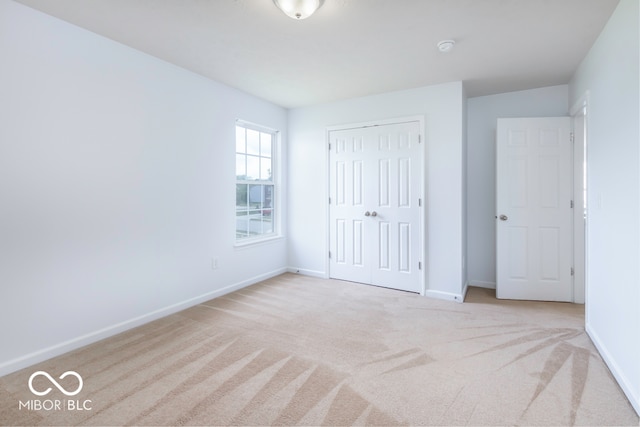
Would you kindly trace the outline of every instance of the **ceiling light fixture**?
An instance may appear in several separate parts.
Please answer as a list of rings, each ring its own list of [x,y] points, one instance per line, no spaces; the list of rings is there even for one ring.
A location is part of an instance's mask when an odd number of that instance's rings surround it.
[[[321,7],[325,0],[273,0],[276,6],[284,12],[288,16],[297,20],[305,19],[312,15],[315,11]]]
[[[443,40],[439,42],[438,42],[437,46],[440,52],[445,53],[450,52],[453,48],[455,44],[455,40]]]

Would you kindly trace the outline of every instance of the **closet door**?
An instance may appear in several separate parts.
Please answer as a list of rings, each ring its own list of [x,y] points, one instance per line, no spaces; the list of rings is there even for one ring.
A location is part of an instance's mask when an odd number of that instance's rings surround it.
[[[422,165],[422,146],[419,121],[330,131],[330,277],[415,292],[421,292],[420,270],[422,264],[421,187]]]

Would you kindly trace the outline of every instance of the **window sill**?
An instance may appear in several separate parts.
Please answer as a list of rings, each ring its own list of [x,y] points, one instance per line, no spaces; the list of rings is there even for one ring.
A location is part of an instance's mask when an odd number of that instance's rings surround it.
[[[236,249],[240,249],[258,245],[265,244],[285,239],[284,236],[279,234],[273,234],[271,235],[252,238],[249,238],[238,241],[235,242],[234,246]]]

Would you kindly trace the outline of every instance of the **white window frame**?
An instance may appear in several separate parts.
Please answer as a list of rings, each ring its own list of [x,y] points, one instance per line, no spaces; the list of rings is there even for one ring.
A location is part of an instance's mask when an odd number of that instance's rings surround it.
[[[238,127],[271,135],[271,172],[269,180],[261,179],[238,179],[238,174],[237,163],[234,168],[236,175],[234,187],[236,187],[236,210],[234,215],[235,227],[234,225],[235,240],[235,246],[239,247],[272,240],[277,239],[281,237],[280,228],[280,220],[281,216],[279,200],[281,191],[278,178],[279,174],[279,158],[280,154],[279,131],[253,123],[238,119],[235,124],[234,131],[235,136],[234,141],[234,155],[237,161],[238,154],[243,154],[261,159],[266,157],[260,155],[250,154],[246,152],[242,153],[238,152],[237,147]],[[265,185],[272,186],[270,209],[272,232],[263,233],[241,237],[238,236],[238,220],[237,187],[239,185]],[[265,211],[264,206],[261,206],[260,210]],[[246,143],[246,133],[245,135],[245,145]],[[252,210],[247,207],[247,211]]]

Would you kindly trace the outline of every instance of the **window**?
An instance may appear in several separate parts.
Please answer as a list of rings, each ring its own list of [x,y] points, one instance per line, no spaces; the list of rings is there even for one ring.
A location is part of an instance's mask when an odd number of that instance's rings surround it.
[[[277,214],[275,200],[277,191],[274,176],[276,132],[239,122],[236,125],[236,241],[239,242],[254,238],[276,235],[276,218]]]

